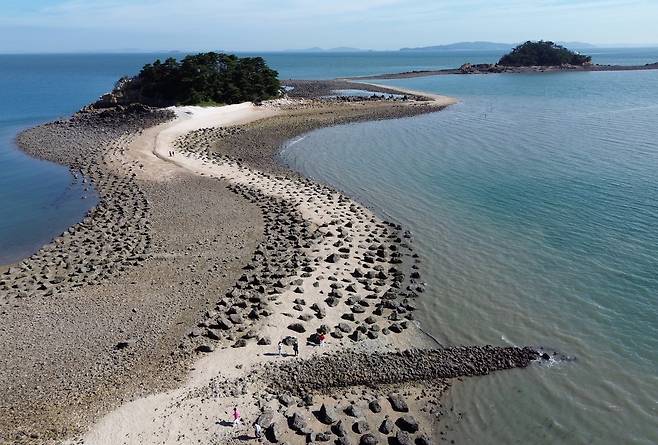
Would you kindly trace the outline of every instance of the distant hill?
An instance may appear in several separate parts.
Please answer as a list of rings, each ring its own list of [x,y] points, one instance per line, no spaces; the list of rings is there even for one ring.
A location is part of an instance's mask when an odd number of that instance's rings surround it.
[[[516,44],[508,43],[500,43],[480,41],[474,42],[461,42],[443,45],[409,48],[403,48],[399,51],[462,51],[485,50],[492,50],[507,51],[513,48]]]

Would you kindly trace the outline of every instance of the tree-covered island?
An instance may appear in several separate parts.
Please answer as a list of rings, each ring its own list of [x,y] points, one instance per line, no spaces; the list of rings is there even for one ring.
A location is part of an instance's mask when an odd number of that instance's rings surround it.
[[[515,47],[511,52],[505,55],[499,60],[498,65],[505,66],[519,67],[540,66],[559,66],[568,65],[581,66],[591,64],[592,57],[579,54],[553,42],[552,41],[528,41]]]
[[[221,53],[209,52],[184,57],[180,62],[170,57],[163,62],[157,60],[153,63],[145,65],[137,76],[120,78],[112,92],[103,96],[96,106],[103,107],[138,103],[156,107],[163,107],[175,105],[198,105],[231,104],[248,101],[257,102],[277,97],[281,89],[277,71],[270,69],[261,57],[240,57]]]

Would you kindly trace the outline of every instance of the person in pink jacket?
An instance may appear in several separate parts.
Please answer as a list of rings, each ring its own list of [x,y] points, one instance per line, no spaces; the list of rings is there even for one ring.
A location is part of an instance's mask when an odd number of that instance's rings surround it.
[[[236,406],[235,408],[234,406],[233,415],[233,427],[234,427],[238,426],[241,422],[241,416],[239,411]]]

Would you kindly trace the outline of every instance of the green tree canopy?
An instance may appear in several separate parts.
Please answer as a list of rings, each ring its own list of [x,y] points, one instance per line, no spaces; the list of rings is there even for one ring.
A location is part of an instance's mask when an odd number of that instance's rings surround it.
[[[527,41],[513,49],[511,52],[503,56],[498,63],[499,65],[510,66],[558,66],[567,64],[574,65],[583,65],[591,62],[591,57],[573,52],[562,46],[549,41]]]
[[[257,102],[278,96],[281,88],[277,72],[269,68],[261,57],[252,57],[240,58],[236,56],[212,52],[186,56],[179,62],[173,58],[168,58],[163,63],[159,60],[144,66],[140,73],[122,86],[124,96],[141,103],[154,106],[189,105],[204,103],[215,103],[230,104],[251,101]]]

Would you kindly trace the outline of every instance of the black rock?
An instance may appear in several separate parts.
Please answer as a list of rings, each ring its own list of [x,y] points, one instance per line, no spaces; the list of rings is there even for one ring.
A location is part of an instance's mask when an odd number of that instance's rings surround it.
[[[360,439],[360,445],[376,445],[378,444],[378,440],[373,434],[367,433],[369,434],[364,434]]]
[[[411,437],[408,432],[402,431],[398,431],[396,434],[395,438],[395,442],[399,445],[413,445],[414,443]]]
[[[246,347],[247,345],[247,341],[244,339],[238,339],[232,346],[232,348],[239,348]]]
[[[338,421],[337,423],[332,426],[332,430],[336,436],[341,437],[347,436],[347,432],[348,433],[343,424],[342,421]]]
[[[388,399],[394,411],[401,412],[408,412],[409,410],[408,406],[406,402],[398,393],[392,393],[388,395]]]
[[[272,425],[274,421],[274,417],[275,413],[272,411],[266,411],[262,413],[261,413],[255,422],[259,425],[264,429],[268,428]]]
[[[415,433],[418,431],[419,427],[418,423],[415,418],[410,415],[403,415],[396,421],[396,425],[402,430],[411,433]]]
[[[304,326],[300,323],[293,323],[288,326],[288,329],[292,330],[299,333],[304,333],[306,330]]]
[[[294,430],[299,432],[307,428],[308,424],[305,418],[298,412],[294,412],[288,419],[288,423],[290,428]]]
[[[338,420],[338,416],[334,408],[328,407],[323,403],[318,414],[318,418],[322,423],[329,424],[333,424]]]
[[[379,429],[380,433],[388,435],[393,431],[394,427],[394,426],[393,422],[389,419],[385,419],[380,426]]]
[[[368,405],[371,411],[375,413],[378,413],[382,411],[382,409],[381,405],[378,400],[372,400]]]
[[[368,424],[363,420],[360,420],[353,423],[352,428],[353,431],[358,434],[362,434],[370,430],[370,428]]]
[[[289,394],[285,393],[280,395],[278,399],[281,404],[287,407],[291,406],[295,403],[294,398]]]
[[[275,422],[270,425],[266,430],[266,438],[271,442],[276,443],[281,441],[282,436],[282,432],[280,429],[279,424]]]
[[[268,337],[262,337],[258,340],[257,344],[262,346],[271,344],[271,339]]]
[[[135,339],[129,339],[127,340],[118,342],[115,347],[115,349],[122,350],[120,349],[125,349],[136,344],[137,340]]]
[[[357,418],[362,416],[362,413],[360,409],[356,406],[352,404],[345,409],[345,413],[350,416],[353,417]]]

